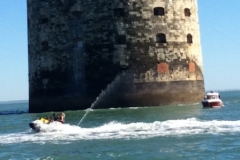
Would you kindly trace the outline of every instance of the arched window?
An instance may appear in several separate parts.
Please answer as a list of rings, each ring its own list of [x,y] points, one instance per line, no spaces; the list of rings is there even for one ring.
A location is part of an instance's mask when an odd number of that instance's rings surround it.
[[[184,13],[186,17],[190,17],[191,15],[190,9],[189,8],[185,8],[184,11]]]
[[[77,17],[81,17],[82,13],[82,11],[74,10],[76,11],[72,11],[72,14]]]
[[[41,45],[42,43],[42,51],[47,51],[49,49],[49,45],[47,41],[42,41]]]
[[[124,35],[118,35],[115,39],[116,43],[119,44],[126,44],[126,36]]]
[[[49,19],[45,17],[42,17],[39,21],[40,24],[45,24],[49,22]]]
[[[156,36],[156,43],[166,43],[166,38],[165,34],[162,33],[158,33]]]
[[[192,36],[191,34],[187,34],[187,43],[189,43],[189,44],[193,43]]]
[[[154,10],[154,15],[157,16],[163,16],[165,14],[164,9],[165,8],[159,7],[155,7]]]
[[[113,9],[114,16],[117,17],[124,17],[125,15],[125,13],[124,8],[117,8]]]

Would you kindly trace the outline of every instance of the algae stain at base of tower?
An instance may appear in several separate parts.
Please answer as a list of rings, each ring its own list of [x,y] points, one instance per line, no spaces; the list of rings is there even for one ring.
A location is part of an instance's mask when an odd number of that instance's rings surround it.
[[[204,86],[202,66],[202,59],[198,18],[197,0],[155,0],[149,1],[145,0],[141,1],[130,0],[126,1],[116,0],[114,2],[105,0],[99,1],[94,0],[86,1],[75,0],[61,1],[57,0],[47,1],[28,0],[28,30],[29,52],[29,111],[34,112],[72,110],[84,109],[90,107],[91,105],[103,90],[114,80],[116,76],[125,73],[124,76],[120,76],[121,81],[103,98],[102,102],[94,107],[99,108],[141,106],[156,106],[183,103],[190,103],[199,102],[204,94]]]

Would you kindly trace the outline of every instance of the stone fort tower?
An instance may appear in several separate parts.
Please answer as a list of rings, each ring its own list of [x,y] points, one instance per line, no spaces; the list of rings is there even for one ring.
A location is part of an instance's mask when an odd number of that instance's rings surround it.
[[[28,14],[29,71],[29,112],[57,111],[64,110],[84,109],[89,107],[95,100],[98,95],[114,80],[116,76],[120,74],[116,88],[112,90],[106,95],[105,100],[97,105],[98,108],[111,107],[146,106],[154,106],[174,104],[199,102],[204,94],[204,87],[198,15],[197,4],[197,0],[83,0],[27,0]],[[125,73],[122,77],[120,73]]]

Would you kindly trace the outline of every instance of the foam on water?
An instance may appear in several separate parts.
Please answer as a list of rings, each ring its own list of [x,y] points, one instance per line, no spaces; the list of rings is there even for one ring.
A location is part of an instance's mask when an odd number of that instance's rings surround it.
[[[15,143],[29,142],[34,143],[40,143],[40,144],[48,142],[55,143],[68,143],[72,141],[81,140],[106,139],[142,139],[154,137],[159,136],[182,136],[198,134],[219,134],[240,133],[240,120],[234,121],[218,121],[220,120],[205,121],[199,120],[195,118],[188,118],[190,119],[174,120],[169,120],[161,122],[157,121],[150,123],[143,123],[139,122],[126,124],[118,122],[111,122],[98,127],[88,128],[82,128],[76,125],[53,123],[48,125],[44,124],[41,126],[44,132],[35,133],[30,129],[24,132],[18,133],[8,134],[4,134],[0,135],[0,144]]]

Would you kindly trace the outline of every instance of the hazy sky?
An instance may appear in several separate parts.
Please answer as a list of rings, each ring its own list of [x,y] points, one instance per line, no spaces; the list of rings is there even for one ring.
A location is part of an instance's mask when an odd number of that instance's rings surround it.
[[[200,27],[204,74],[205,86],[206,90],[240,89],[240,76],[239,72],[240,66],[239,59],[240,61],[240,13],[239,9],[240,5],[240,0],[198,0],[198,4]],[[0,0],[0,101],[19,100],[28,100],[28,66],[27,33],[27,17],[26,0]]]

